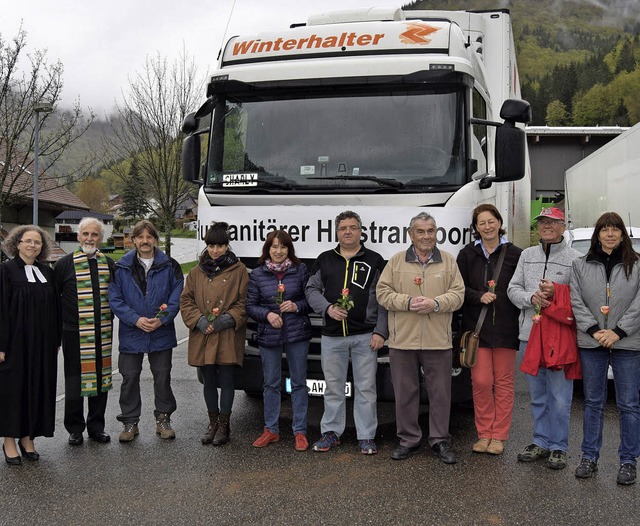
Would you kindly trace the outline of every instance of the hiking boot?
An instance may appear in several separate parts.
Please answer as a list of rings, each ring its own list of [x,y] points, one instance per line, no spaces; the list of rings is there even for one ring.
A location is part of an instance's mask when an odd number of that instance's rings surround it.
[[[124,423],[123,431],[119,434],[119,441],[123,443],[126,442],[130,442],[134,440],[134,439],[139,433],[138,425],[135,423]]]
[[[307,438],[305,434],[301,433],[295,433],[295,450],[298,451],[305,451],[307,450],[309,446]]]
[[[230,436],[230,414],[220,414],[218,418],[218,426],[212,443],[214,446],[218,446],[223,445],[229,442]]]
[[[378,451],[377,446],[373,439],[365,439],[363,440],[359,440],[359,447],[361,454],[366,455],[375,455]]]
[[[598,470],[597,464],[593,461],[586,458],[582,458],[580,463],[575,472],[575,477],[584,479],[592,477]]]
[[[567,456],[566,452],[559,450],[552,450],[549,457],[547,461],[547,467],[551,469],[557,470],[565,468],[567,464]]]
[[[535,444],[531,444],[523,449],[524,450],[517,455],[517,460],[521,462],[530,462],[542,459],[549,457],[550,451]]]
[[[475,442],[472,448],[472,452],[479,453],[486,453],[488,447],[491,442],[491,439],[487,438],[480,438],[479,440]]]
[[[159,414],[156,419],[156,434],[160,435],[161,439],[174,439],[176,435],[174,430],[172,429],[169,416],[166,414]]]
[[[501,455],[504,451],[504,441],[496,439],[491,439],[491,441],[486,451],[488,454],[495,455]]]
[[[324,452],[328,451],[333,447],[340,445],[340,441],[338,437],[335,432],[331,431],[322,435],[319,440],[314,443],[312,449],[318,452]]]
[[[257,448],[261,448],[266,446],[272,443],[278,442],[280,439],[280,435],[272,432],[267,428],[265,426],[263,434],[259,438],[254,441],[252,445]]]
[[[204,445],[211,444],[215,436],[218,426],[218,421],[219,411],[213,412],[208,412],[209,420],[209,424],[206,432],[201,438],[201,443]]]
[[[636,466],[632,464],[628,463],[623,463],[620,467],[617,477],[617,484],[622,485],[630,485],[636,483]]]

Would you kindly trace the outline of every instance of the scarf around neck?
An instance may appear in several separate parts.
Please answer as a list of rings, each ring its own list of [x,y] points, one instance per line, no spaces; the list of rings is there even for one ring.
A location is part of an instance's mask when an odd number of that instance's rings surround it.
[[[94,253],[98,268],[100,307],[100,320],[95,320],[93,288],[88,258],[79,247],[73,254],[73,260],[77,286],[81,374],[81,396],[89,397],[98,395],[98,387],[102,392],[106,392],[112,388],[112,317],[108,301],[108,288],[110,277],[109,267],[106,256],[99,252]],[[96,332],[100,330],[102,357],[101,386],[97,385],[96,343]]]
[[[278,264],[274,263],[270,258],[265,261],[265,267],[272,272],[277,274],[279,273],[283,273],[291,267],[292,263],[290,259],[286,258],[283,262]]]

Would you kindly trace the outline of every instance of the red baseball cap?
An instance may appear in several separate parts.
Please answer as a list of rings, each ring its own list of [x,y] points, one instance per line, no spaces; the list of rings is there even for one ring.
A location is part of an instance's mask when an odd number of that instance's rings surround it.
[[[557,220],[565,221],[565,217],[563,212],[558,208],[552,207],[542,209],[540,214],[534,218],[536,221],[542,218],[547,218]]]

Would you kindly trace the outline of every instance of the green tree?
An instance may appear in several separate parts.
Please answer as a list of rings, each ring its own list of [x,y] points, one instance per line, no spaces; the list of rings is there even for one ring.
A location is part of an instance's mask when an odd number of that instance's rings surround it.
[[[569,115],[566,108],[565,104],[560,101],[556,99],[551,102],[547,107],[546,114],[546,125],[551,126],[567,126],[569,123]]]
[[[135,158],[131,163],[128,176],[124,183],[122,214],[125,218],[130,218],[134,221],[143,217],[150,211],[146,187],[146,184],[138,169],[138,164]]]

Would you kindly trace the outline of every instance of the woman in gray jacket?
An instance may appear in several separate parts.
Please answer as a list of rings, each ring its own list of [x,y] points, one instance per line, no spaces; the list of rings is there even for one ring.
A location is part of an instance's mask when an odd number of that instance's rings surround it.
[[[636,479],[636,460],[640,454],[640,256],[634,251],[623,221],[614,211],[602,215],[596,223],[589,252],[574,261],[571,282],[571,299],[578,330],[578,344],[583,373],[584,402],[582,460],[575,472],[577,478],[590,478],[598,470],[597,463],[602,442],[605,403],[607,398],[607,371],[610,363],[613,370],[617,405],[620,416],[620,445],[618,451],[621,463],[616,482],[623,485],[633,484]]]

